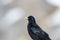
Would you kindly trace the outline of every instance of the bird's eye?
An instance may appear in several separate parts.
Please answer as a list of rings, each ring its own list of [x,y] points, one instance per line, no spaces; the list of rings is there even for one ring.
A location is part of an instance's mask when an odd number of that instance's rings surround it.
[[[32,19],[33,21],[33,18]]]

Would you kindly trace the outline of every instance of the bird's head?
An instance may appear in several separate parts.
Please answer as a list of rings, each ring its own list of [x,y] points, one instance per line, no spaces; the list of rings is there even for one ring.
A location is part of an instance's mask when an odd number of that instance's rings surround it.
[[[28,19],[29,22],[35,22],[35,18],[33,16],[29,16]]]
[[[30,22],[35,22],[35,18],[33,16],[29,16],[25,18]]]

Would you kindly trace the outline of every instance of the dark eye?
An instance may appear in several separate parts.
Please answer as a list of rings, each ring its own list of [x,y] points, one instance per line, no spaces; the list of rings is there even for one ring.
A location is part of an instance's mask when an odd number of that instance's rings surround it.
[[[33,18],[32,19],[33,21]]]

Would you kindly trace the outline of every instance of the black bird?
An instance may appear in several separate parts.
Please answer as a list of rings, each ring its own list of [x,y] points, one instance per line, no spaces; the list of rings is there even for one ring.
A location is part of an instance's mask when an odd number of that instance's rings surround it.
[[[28,32],[30,36],[33,40],[51,40],[48,34],[44,31],[37,25],[34,17],[33,16],[29,16],[28,19],[28,27],[27,25]]]

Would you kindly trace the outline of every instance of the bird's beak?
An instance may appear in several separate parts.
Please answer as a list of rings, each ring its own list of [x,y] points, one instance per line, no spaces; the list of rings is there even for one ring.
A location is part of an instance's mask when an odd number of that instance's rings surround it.
[[[29,18],[25,17],[26,20],[29,20],[27,19]]]

